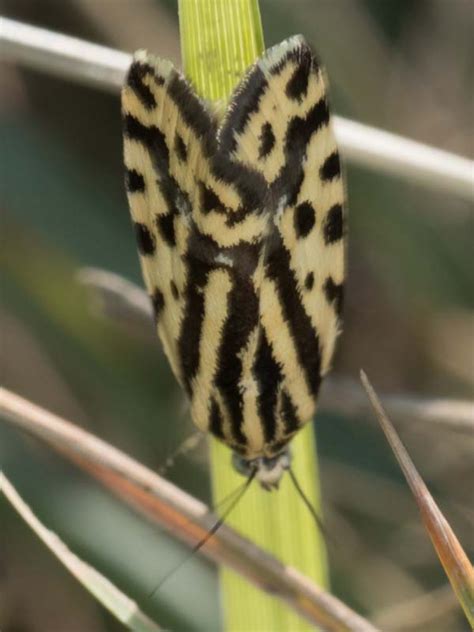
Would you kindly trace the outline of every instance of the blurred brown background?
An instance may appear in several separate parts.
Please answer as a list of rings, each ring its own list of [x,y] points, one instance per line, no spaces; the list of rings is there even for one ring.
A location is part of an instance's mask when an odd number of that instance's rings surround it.
[[[77,271],[85,266],[103,267],[141,284],[122,180],[119,97],[4,64],[0,77],[2,259],[2,382],[9,388],[94,432],[153,467],[158,467],[191,430],[185,404],[151,331],[128,330],[93,313],[87,292],[77,281]],[[472,398],[474,375],[473,317],[473,207],[462,199],[348,166],[350,218],[349,283],[345,314],[345,332],[340,342],[334,378],[356,377],[363,366],[379,391],[449,398]],[[313,45],[328,69],[335,112],[473,158],[473,2],[467,0],[268,0],[260,2],[267,46],[301,31]],[[327,526],[338,545],[330,547],[333,592],[387,630],[463,631],[468,629],[418,519],[416,508],[372,415],[346,416],[321,412],[317,419]],[[107,495],[103,490],[43,447],[0,423],[0,464],[44,522],[140,603],[162,574],[182,558],[182,548]],[[55,561],[3,501],[0,505],[0,627],[4,632],[83,631],[97,632],[122,629]],[[144,47],[180,63],[177,6],[174,0],[3,0],[3,15],[131,52]],[[398,426],[404,442],[469,554],[474,552],[474,436],[408,420]],[[219,630],[216,571],[197,556],[178,573],[146,608],[166,627],[182,630]],[[169,476],[183,488],[205,500],[209,499],[205,449],[180,460]]]

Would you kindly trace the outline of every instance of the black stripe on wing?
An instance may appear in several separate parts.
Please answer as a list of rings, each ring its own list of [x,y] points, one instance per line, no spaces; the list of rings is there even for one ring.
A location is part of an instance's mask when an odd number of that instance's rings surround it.
[[[313,135],[322,128],[328,125],[330,118],[327,100],[323,97],[314,105],[304,117],[296,116],[289,121],[286,133],[284,153],[285,157],[285,163],[271,187],[273,200],[278,204],[278,200],[286,197],[286,205],[294,205],[306,174],[304,168],[307,147]]]
[[[141,123],[137,118],[127,112],[123,119],[124,136],[132,140],[134,140],[144,145],[149,152],[155,169],[159,174],[165,174],[169,173],[169,150],[163,132],[155,125],[147,126]]]
[[[296,70],[288,82],[285,91],[295,95],[298,99],[303,90],[302,87],[298,90],[296,87],[304,85],[305,69],[308,73],[312,69],[316,73],[319,69],[319,64],[308,44],[302,36],[298,35],[291,38],[286,42],[289,46],[288,50],[284,53],[278,61],[271,66],[270,71],[272,75],[279,75],[289,62],[296,65]],[[272,55],[275,51],[280,52],[282,45],[280,44],[267,51],[266,55]],[[295,80],[295,76],[300,78]]]
[[[286,390],[283,390],[281,396],[281,414],[286,436],[291,436],[300,428],[301,424],[297,414],[296,408],[290,396]]]
[[[185,123],[203,143],[202,147],[206,155],[209,156],[215,153],[217,128],[215,120],[208,109],[204,101],[199,98],[190,83],[181,74],[174,70],[167,85],[167,93],[178,109],[181,117]]]
[[[227,114],[218,132],[218,144],[216,154],[212,162],[212,172],[214,176],[235,187],[241,199],[241,204],[238,210],[229,216],[228,225],[232,226],[242,221],[250,214],[254,212],[262,212],[265,207],[264,203],[268,189],[267,182],[261,173],[255,168],[233,159],[233,152],[237,149],[240,136],[245,133],[246,127],[254,113],[259,112],[260,100],[268,89],[268,83],[263,72],[258,65],[254,65],[238,85],[231,97],[228,107]],[[274,142],[271,127],[262,131],[261,150],[265,153],[269,152]]]
[[[290,256],[278,231],[274,230],[268,250],[266,265],[266,276],[275,282],[280,302],[285,320],[288,324],[289,331],[296,350],[298,359],[303,369],[310,392],[315,396],[318,391],[321,380],[320,372],[321,366],[321,356],[319,336],[303,306],[298,291],[297,280],[290,266]]]
[[[269,444],[274,441],[277,427],[277,405],[278,393],[283,376],[281,367],[275,359],[273,353],[272,348],[263,329],[260,329],[259,336],[259,341],[256,353],[255,361],[253,367],[253,374],[258,386],[258,410],[262,424],[265,443]]]
[[[223,416],[218,403],[214,397],[211,397],[210,403],[209,416],[209,430],[214,436],[223,441],[227,440],[224,433],[223,422],[224,424]]]
[[[184,292],[185,303],[184,308],[184,316],[181,322],[180,335],[178,341],[178,349],[184,386],[189,397],[192,395],[192,380],[197,374],[199,368],[200,354],[199,349],[205,313],[205,289],[209,273],[213,267],[205,261],[191,260],[187,258],[187,264],[188,272],[186,286]]]
[[[144,83],[144,77],[152,77],[159,85],[163,85],[164,81],[163,78],[156,76],[152,67],[146,63],[138,61],[134,61],[131,65],[127,75],[126,82],[137,96],[144,107],[148,110],[154,109],[157,105],[157,103],[153,93],[149,86]]]
[[[243,421],[243,398],[239,383],[242,375],[242,354],[247,344],[251,333],[258,323],[259,315],[259,303],[251,279],[248,277],[235,274],[232,278],[233,286],[229,294],[227,318],[224,327],[218,355],[218,368],[214,382],[221,394],[229,414],[232,434],[236,442],[244,446],[248,441],[242,430]]]

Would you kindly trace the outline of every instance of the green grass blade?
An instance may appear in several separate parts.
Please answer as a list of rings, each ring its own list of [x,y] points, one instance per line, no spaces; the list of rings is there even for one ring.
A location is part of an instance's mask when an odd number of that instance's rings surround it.
[[[257,0],[180,0],[179,5],[181,41],[184,71],[202,97],[212,101],[227,99],[244,71],[262,54],[264,47],[262,28]],[[286,563],[293,565],[322,586],[327,585],[328,579],[325,545],[311,516],[291,484],[290,477],[286,477],[277,493],[264,492],[255,483],[228,519],[229,524],[260,546],[268,550]],[[221,570],[225,626],[226,630],[314,630],[284,605],[257,590],[229,570]],[[313,428],[309,424],[294,440],[292,446],[295,473],[316,509],[320,507],[317,463]],[[244,481],[233,470],[230,463],[230,450],[212,440],[211,453],[211,469],[214,501],[218,502]]]
[[[277,492],[271,493],[265,491],[255,484],[251,487],[244,498],[229,517],[228,523],[255,543],[273,554],[284,562],[297,568],[321,586],[327,585],[327,574],[326,553],[324,543],[307,509],[297,495],[288,476],[285,476]],[[230,571],[221,569],[225,621],[227,630],[259,629],[278,630],[313,630],[315,629],[292,612],[283,604],[260,592]],[[293,440],[292,449],[295,472],[315,508],[320,507],[314,436],[313,428],[309,425]],[[242,483],[242,477],[235,472],[230,463],[230,451],[212,439],[211,452],[213,495],[216,502]]]
[[[192,80],[197,91],[203,98],[213,101],[228,98],[242,74],[262,53],[264,49],[263,35],[258,0],[180,0],[179,7],[180,32],[183,67],[188,78]]]

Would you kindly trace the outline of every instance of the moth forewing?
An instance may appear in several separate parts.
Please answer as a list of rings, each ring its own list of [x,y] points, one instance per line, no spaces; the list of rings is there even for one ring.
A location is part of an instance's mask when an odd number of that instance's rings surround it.
[[[188,393],[194,422],[200,429],[209,431],[234,450],[240,471],[258,469],[257,477],[266,488],[275,486],[289,463],[286,446],[295,432],[314,415],[320,380],[328,370],[340,324],[344,270],[344,191],[336,142],[331,127],[324,74],[305,40],[298,35],[269,50],[251,67],[233,93],[223,116],[202,101],[171,63],[140,52],[135,55],[122,94],[127,195],[138,241],[144,279],[154,306],[158,332],[175,375]]]

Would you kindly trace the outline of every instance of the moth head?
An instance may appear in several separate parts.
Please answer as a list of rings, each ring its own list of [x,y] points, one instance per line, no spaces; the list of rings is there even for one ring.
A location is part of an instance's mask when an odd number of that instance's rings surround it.
[[[262,488],[268,491],[278,488],[279,484],[284,472],[290,468],[291,458],[289,449],[285,447],[285,450],[277,455],[272,457],[259,457],[252,459],[247,459],[240,455],[234,452],[232,456],[232,462],[235,469],[241,474],[247,477],[251,476],[253,472],[256,472],[255,477],[259,482]]]

